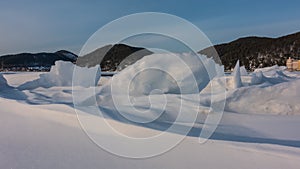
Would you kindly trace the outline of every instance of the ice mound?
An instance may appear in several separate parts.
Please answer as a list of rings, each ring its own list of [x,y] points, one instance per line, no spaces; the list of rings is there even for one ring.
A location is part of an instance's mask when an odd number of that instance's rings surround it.
[[[229,76],[214,78],[210,83],[214,84],[218,87],[226,86],[227,91],[227,95],[225,111],[242,113],[257,114],[269,114],[292,115],[300,115],[300,107],[299,102],[300,96],[300,92],[297,92],[300,84],[300,80],[295,77],[291,77],[286,74],[282,69],[282,67],[274,66],[267,68],[261,69],[254,72],[247,76],[238,76],[239,73],[237,67],[235,68],[235,72]],[[209,98],[205,99],[208,93],[209,95],[211,90],[210,85],[206,85],[208,86],[199,94],[203,94],[202,101],[204,105],[209,105]],[[240,77],[242,82],[243,86],[242,88],[233,88],[241,85],[239,77]]]
[[[295,114],[299,114],[300,110],[299,101],[300,96],[299,92],[297,92],[300,81],[296,79],[298,78],[288,76],[284,71],[285,67],[273,66],[256,70],[248,76],[242,76],[242,79],[244,87],[233,90],[229,90],[227,97],[226,111],[249,113],[276,114],[282,114],[286,115]],[[235,75],[233,73],[233,77],[226,77],[227,79],[234,78]],[[253,108],[248,109],[250,103]],[[246,80],[250,80],[245,84]],[[222,85],[221,83],[218,85]]]
[[[85,87],[96,86],[101,76],[101,70],[99,65],[91,68],[77,66],[70,62],[60,61],[56,61],[54,66],[52,66],[50,72],[42,74],[41,74],[39,79],[28,82],[18,87],[18,88],[22,90],[29,89],[33,89],[38,87],[42,87],[47,88],[55,86],[72,86],[72,82],[74,86],[80,86]],[[74,77],[76,77],[73,82],[73,72],[75,72]]]
[[[129,91],[129,95],[133,95],[166,94],[182,94],[199,93],[209,82],[214,76],[222,76],[223,66],[219,66],[211,59],[203,55],[187,54],[188,53],[182,54],[169,53],[167,54],[154,54],[146,56],[141,59],[134,64],[126,68],[112,78],[111,85],[112,83],[112,89],[116,92],[120,92]]]
[[[226,111],[239,112],[243,113],[273,114],[289,115],[300,114],[300,107],[299,103],[300,93],[298,92],[299,88],[300,80],[290,80],[292,81],[262,87],[260,86],[251,86],[232,91],[228,93],[227,98]],[[252,108],[248,108],[250,104]],[[264,76],[261,78],[264,79]]]
[[[216,78],[212,80],[211,84],[215,84],[214,87],[221,86],[219,87],[225,86],[227,90],[230,90],[237,89],[243,86],[245,87],[258,85],[262,87],[266,87],[277,84],[290,81],[296,78],[297,77],[290,76],[292,75],[287,73],[290,73],[284,71],[285,67],[283,66],[280,67],[276,65],[277,66],[268,67],[260,69],[258,69],[253,72],[249,74],[247,73],[245,68],[241,66],[238,73],[238,66],[235,67],[234,72],[231,73],[231,75]],[[202,93],[206,93],[211,91],[211,85],[208,85]]]

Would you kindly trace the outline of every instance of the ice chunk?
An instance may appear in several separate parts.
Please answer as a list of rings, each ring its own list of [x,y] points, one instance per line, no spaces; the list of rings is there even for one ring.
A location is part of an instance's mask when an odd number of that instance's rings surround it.
[[[88,87],[97,86],[101,76],[101,70],[100,65],[96,65],[98,66],[87,68],[88,67],[83,67],[75,66],[74,71],[73,81],[73,85],[76,86]]]
[[[251,77],[252,75],[251,82],[251,83],[249,84],[254,85],[260,84],[264,82],[265,78],[262,72],[263,71],[259,71],[257,72],[252,74]]]
[[[42,74],[41,74],[39,79],[28,82],[18,87],[22,90],[29,89],[33,89],[39,87],[43,87],[48,88],[54,86],[72,86],[72,82],[75,86],[89,87],[92,86],[96,86],[101,76],[101,70],[99,65],[96,66],[91,68],[77,66],[70,62],[60,61],[56,61],[54,66],[52,66],[50,72]],[[73,71],[74,73],[74,80],[73,77]]]
[[[236,89],[237,88],[242,87],[241,75],[240,71],[240,67],[239,60],[238,60],[233,71],[232,76],[233,74],[232,81],[232,88]]]
[[[245,66],[241,66],[240,68],[240,72],[241,76],[247,76],[248,74],[247,70],[246,70]]]

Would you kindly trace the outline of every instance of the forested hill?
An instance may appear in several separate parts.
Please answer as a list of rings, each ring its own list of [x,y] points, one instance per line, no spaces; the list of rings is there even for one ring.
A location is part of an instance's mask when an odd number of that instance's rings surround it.
[[[238,39],[229,43],[220,44],[214,46],[222,62],[225,66],[225,70],[229,70],[234,67],[237,60],[240,60],[241,65],[245,65],[248,70],[254,70],[255,68],[271,66],[276,64],[279,65],[285,65],[287,57],[292,57],[296,59],[300,58],[300,32],[277,38],[257,37],[246,37]],[[199,53],[207,55],[210,57],[214,57],[215,54],[210,47],[199,52]]]

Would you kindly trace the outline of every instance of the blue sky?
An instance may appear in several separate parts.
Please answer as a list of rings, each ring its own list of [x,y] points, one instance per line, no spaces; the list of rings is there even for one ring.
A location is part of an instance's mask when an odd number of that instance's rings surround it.
[[[263,1],[259,0],[217,1],[209,0],[205,1],[197,0],[184,1],[174,0],[113,0],[107,1],[67,0],[63,1],[57,0],[46,1],[38,0],[10,0],[10,1],[0,1],[0,19],[1,23],[0,34],[0,55],[9,53],[28,52],[53,51],[65,49],[78,53],[85,42],[94,32],[109,22],[122,16],[139,12],[160,12],[172,14],[183,18],[194,24],[204,32],[214,44],[222,43],[231,41],[240,37],[249,36],[261,36],[276,37],[287,34],[300,31],[300,1],[295,0],[285,1],[267,0]]]

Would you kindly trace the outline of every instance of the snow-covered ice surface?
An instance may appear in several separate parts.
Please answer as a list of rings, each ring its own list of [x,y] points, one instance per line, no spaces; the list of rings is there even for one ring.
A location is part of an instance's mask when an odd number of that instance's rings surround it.
[[[39,73],[0,73],[0,168],[59,168],[63,169],[102,168],[175,168],[228,168],[232,169],[249,168],[272,168],[277,169],[287,168],[296,169],[300,168],[300,135],[298,131],[300,127],[300,92],[298,92],[300,84],[300,72],[286,72],[283,67],[275,67],[266,68],[247,74],[241,68],[238,72],[242,75],[216,77],[205,86],[198,85],[200,93],[190,93],[180,96],[165,87],[170,87],[165,83],[154,87],[161,87],[164,94],[156,93],[150,96],[151,101],[161,102],[166,97],[168,101],[165,111],[156,121],[147,125],[135,125],[128,122],[116,115],[116,111],[111,101],[111,92],[108,86],[114,81],[107,77],[101,77],[96,87],[75,86],[72,90],[72,86],[53,82],[51,86],[46,86],[42,83],[35,82],[44,77]],[[155,157],[143,159],[133,159],[116,156],[98,147],[94,142],[89,139],[79,124],[73,105],[72,91],[78,92],[85,104],[89,102],[90,95],[86,94],[92,89],[97,93],[97,101],[100,108],[105,112],[103,117],[120,132],[130,136],[141,137],[154,135],[165,129],[163,123],[175,121],[179,101],[184,99],[186,114],[195,110],[199,113],[196,123],[183,141],[170,151]],[[199,144],[198,137],[202,127],[203,121],[209,112],[212,82],[216,88],[226,86],[226,101],[225,110],[221,121],[211,138],[205,144]],[[138,96],[139,100],[132,100],[136,108],[143,109],[149,108],[149,93],[143,86],[137,86],[140,91],[132,91]],[[131,67],[127,68],[116,76],[124,75],[129,76],[145,60],[141,60]],[[199,109],[191,99],[195,94],[201,97]],[[98,134],[105,136],[110,135],[107,131],[100,128]],[[141,118],[150,118],[155,115],[155,111]],[[60,77],[67,79],[73,78],[66,74]],[[52,80],[59,76],[51,76]],[[152,80],[139,78],[139,80]],[[187,124],[186,120],[180,122]],[[162,63],[165,67],[168,63]],[[156,80],[156,76],[150,76]],[[241,82],[236,81],[239,77]],[[167,68],[169,72],[172,68]],[[28,85],[25,89],[24,84]],[[155,60],[151,61],[156,64]],[[177,134],[181,134],[179,130]]]

